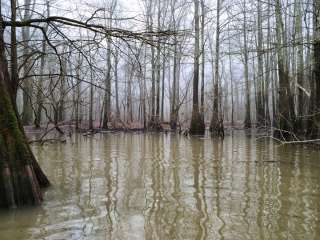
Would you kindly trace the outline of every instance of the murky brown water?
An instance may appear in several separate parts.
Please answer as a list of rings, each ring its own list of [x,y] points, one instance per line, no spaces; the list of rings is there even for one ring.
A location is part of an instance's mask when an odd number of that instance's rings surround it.
[[[72,142],[33,147],[35,154],[53,184],[45,193],[45,202],[41,207],[12,211],[0,211],[0,240],[29,239],[120,239],[164,239],[228,239],[232,240],[247,239],[320,239],[320,152],[296,146],[286,146],[278,147],[267,140],[258,141],[241,133],[226,137],[223,142],[213,139],[188,138],[167,134],[117,134],[95,135],[92,139],[74,135]]]

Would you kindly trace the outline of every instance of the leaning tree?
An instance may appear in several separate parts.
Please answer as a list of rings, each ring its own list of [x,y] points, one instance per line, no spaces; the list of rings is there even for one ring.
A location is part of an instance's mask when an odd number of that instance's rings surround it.
[[[11,5],[12,15],[9,21],[3,19],[0,5],[0,176],[0,207],[16,207],[24,205],[36,205],[42,203],[42,195],[41,188],[49,186],[50,182],[41,169],[36,160],[31,150],[19,117],[15,101],[18,87],[18,75],[17,68],[14,63],[16,60],[16,51],[15,44],[16,40],[15,32],[16,28],[33,28],[40,31],[44,36],[49,46],[55,50],[58,60],[60,57],[57,50],[46,34],[46,27],[54,25],[53,29],[61,36],[66,38],[59,29],[58,26],[67,26],[75,28],[83,28],[105,37],[108,38],[112,37],[127,41],[132,40],[142,41],[147,44],[154,44],[149,41],[151,35],[155,37],[167,37],[173,33],[169,31],[159,32],[154,31],[137,33],[123,29],[114,28],[110,29],[103,25],[92,21],[97,13],[103,9],[96,10],[91,17],[84,21],[58,16],[53,16],[30,19],[25,19],[18,22],[15,18],[15,0],[11,0]],[[11,66],[9,69],[5,48],[4,31],[6,27],[11,27]],[[11,74],[8,73],[11,69]]]

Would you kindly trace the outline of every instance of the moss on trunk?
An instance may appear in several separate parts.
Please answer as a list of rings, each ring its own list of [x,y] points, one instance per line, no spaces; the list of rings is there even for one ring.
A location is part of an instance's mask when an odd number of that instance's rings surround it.
[[[16,110],[14,99],[15,93],[12,89],[14,89],[13,83],[10,78],[4,49],[3,34],[3,29],[1,29],[0,34],[0,206],[13,207],[24,205],[34,205],[39,204],[42,200],[42,194],[40,188],[48,186],[49,182],[36,161],[34,156],[28,144],[28,141],[26,137]]]
[[[193,135],[204,135],[205,131],[205,125],[202,117],[199,111],[194,111],[196,112],[193,112],[191,121],[190,130],[190,134]]]
[[[30,205],[39,204],[42,200],[42,195],[39,187],[44,187],[49,185],[49,182],[41,170],[34,157],[22,128],[11,99],[2,81],[0,84],[0,128],[1,156],[0,160],[1,186],[1,193],[0,205],[10,207],[14,207],[24,205]]]

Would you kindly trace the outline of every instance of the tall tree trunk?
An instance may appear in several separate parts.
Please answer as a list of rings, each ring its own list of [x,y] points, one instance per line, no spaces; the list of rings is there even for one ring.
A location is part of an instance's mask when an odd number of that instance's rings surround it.
[[[266,125],[265,118],[265,110],[264,97],[263,99],[264,94],[264,90],[265,86],[264,87],[263,56],[263,45],[262,41],[263,37],[262,22],[262,11],[261,0],[257,0],[257,8],[258,16],[257,20],[258,34],[257,54],[258,62],[257,83],[257,92],[256,113],[256,121],[257,127]]]
[[[210,126],[210,131],[214,134],[220,135],[224,135],[224,130],[223,121],[220,110],[220,88],[219,90],[220,84],[220,75],[219,71],[220,71],[219,67],[220,53],[220,18],[221,4],[221,0],[217,0],[217,14],[216,19],[217,17],[216,24],[216,32],[215,53],[215,63],[214,68],[215,66],[214,80],[213,87],[214,85],[213,92],[214,97],[213,100],[213,111]]]
[[[243,22],[243,33],[244,47],[243,52],[244,50],[244,68],[245,88],[245,114],[244,127],[247,128],[251,128],[251,113],[250,90],[251,90],[249,80],[249,75],[248,64],[249,58],[248,54],[249,54],[248,50],[247,41],[247,30],[246,5],[246,0],[244,0],[244,8],[243,13],[244,17]]]
[[[291,93],[289,76],[288,67],[288,63],[285,49],[287,44],[282,17],[282,8],[280,0],[276,0],[275,8],[276,22],[276,32],[278,63],[279,90],[279,112],[278,116],[279,126],[280,131],[278,131],[279,136],[286,138],[290,137],[287,131],[293,131],[294,119],[295,118],[294,113],[293,101]]]
[[[16,27],[14,23],[11,27],[11,57],[10,61],[11,65],[10,64],[11,70],[11,83],[12,81],[11,87],[11,91],[13,95],[14,99],[16,99],[18,86],[19,79],[18,72],[18,67],[17,48],[16,29]],[[16,0],[11,0],[11,18],[12,22],[15,22],[16,20]]]
[[[81,110],[80,112],[81,107],[80,103],[81,97],[81,89],[80,72],[82,60],[81,59],[81,54],[79,53],[77,61],[76,72],[76,77],[75,102],[74,101],[75,107],[75,126],[76,130],[79,130],[80,126],[81,114]]]
[[[161,97],[161,122],[165,121],[164,120],[164,101],[165,99],[164,100],[165,95],[164,97],[165,91],[165,81],[166,65],[166,56],[164,53],[162,56],[162,80]],[[165,54],[166,50],[164,47],[164,52]]]
[[[298,121],[297,125],[298,129],[303,129],[303,120],[302,116],[304,115],[304,109],[305,105],[304,103],[303,96],[304,92],[303,92],[302,88],[304,88],[304,56],[303,41],[302,14],[302,8],[300,0],[295,0],[295,30],[296,34],[297,54],[297,83],[298,87],[297,106]]]
[[[62,70],[61,74],[59,78],[60,84],[59,92],[58,109],[58,121],[55,122],[56,124],[65,120],[65,108],[66,90],[66,86],[67,76],[66,78],[67,72],[67,59],[63,58],[62,57],[61,65],[62,63],[61,70]]]
[[[42,118],[43,98],[43,84],[44,78],[43,76],[46,63],[45,52],[46,54],[47,48],[47,43],[44,35],[43,37],[42,44],[41,48],[43,53],[40,60],[40,74],[39,81],[37,85],[36,101],[37,105],[36,104],[35,118],[34,123],[36,128],[40,128],[40,126]],[[47,13],[47,17],[51,16],[50,15],[50,7],[49,0],[47,0],[46,3]],[[44,28],[44,33],[47,34],[48,26],[47,28],[47,24]]]
[[[94,102],[93,104],[94,98],[94,91],[93,80],[94,82],[93,75],[93,69],[91,68],[90,71],[90,91],[89,108],[89,130],[93,130],[94,126],[93,121],[93,106]],[[92,68],[93,65],[92,64],[92,58],[90,58],[90,64]]]
[[[29,48],[30,34],[30,28],[26,27],[22,29],[22,38],[24,45],[23,51],[24,63],[23,68],[24,72],[23,87],[23,104],[22,123],[25,125],[29,125],[32,123],[33,113],[32,103],[33,87],[33,79],[29,77],[27,77],[32,71],[32,66],[30,63],[29,55],[31,53]],[[30,12],[31,4],[31,0],[25,0],[24,3],[24,18],[23,16],[24,21],[30,19],[31,15],[31,10]]]
[[[232,67],[231,49],[231,40],[230,31],[228,28],[228,43],[229,53],[228,57],[229,63],[230,86],[231,104],[231,125],[233,128],[234,124],[234,83]]]
[[[157,124],[159,123],[160,111],[160,87],[161,69],[161,65],[160,58],[161,60],[160,42],[160,37],[157,42],[157,46],[156,65],[156,71],[157,69],[156,76],[156,117],[155,119]],[[160,0],[158,0],[158,17],[157,21],[158,23],[157,26],[159,32],[160,30],[160,25],[161,13]]]
[[[270,52],[268,51],[265,55],[265,83],[264,94],[265,114],[265,120],[266,126],[270,126],[271,124],[270,114],[269,105],[269,87],[272,76],[272,65],[270,57]],[[271,32],[270,25],[271,27],[270,18],[268,18],[267,27],[268,31],[267,32],[267,48],[268,50],[271,46]],[[271,5],[268,1],[267,14],[267,16],[270,16],[271,10]],[[272,91],[273,93],[273,88]]]
[[[170,120],[170,125],[171,129],[175,130],[177,129],[177,125],[179,113],[179,88],[180,66],[180,57],[181,55],[179,51],[179,45],[178,38],[175,34],[174,37],[174,43],[173,64],[173,71],[172,75],[173,77],[171,95],[171,99]],[[171,13],[173,26],[173,30],[175,31],[177,26],[176,27],[177,23],[175,16],[175,6],[176,2],[173,0],[171,0]]]
[[[35,113],[35,118],[34,123],[36,128],[40,128],[41,123],[42,119],[43,98],[43,90],[44,92],[43,85],[44,78],[42,75],[44,74],[44,70],[46,63],[46,59],[44,53],[41,57],[40,62],[40,75],[39,80],[37,85],[36,102],[37,103]],[[42,41],[42,52],[45,53],[46,51],[46,41],[44,38]]]
[[[147,67],[147,63],[146,65],[147,59],[147,48],[145,48],[144,51],[144,70],[142,78],[142,83],[143,87],[142,92],[143,93],[142,96],[143,115],[143,126],[145,130],[147,127],[147,117],[146,96],[147,90],[146,83]]]
[[[156,96],[156,85],[155,87],[156,82],[156,78],[155,74],[156,68],[155,54],[155,50],[154,46],[151,46],[151,93],[151,114],[149,121],[151,126],[152,126],[154,121],[155,121],[156,109],[156,104],[155,100]],[[151,32],[153,31],[153,4],[154,4],[153,0],[148,0],[147,13],[147,30]],[[151,35],[150,37],[150,41],[153,41],[153,37]]]
[[[108,122],[110,121],[111,105],[111,37],[108,37],[107,42],[107,70],[105,82],[105,86],[106,88],[104,98],[104,110],[103,123],[102,127],[105,129],[108,129]],[[110,26],[111,28],[111,24],[110,22]]]
[[[320,0],[314,0],[314,29],[313,52],[313,61],[314,61],[312,81],[310,85],[311,95],[311,99],[310,110],[309,110],[311,117],[308,129],[310,137],[318,137],[320,134]]]
[[[200,36],[199,21],[199,0],[194,0],[195,12],[194,16],[195,32],[195,39],[194,60],[193,81],[193,99],[192,114],[190,130],[190,134],[204,134],[205,130],[205,128],[203,120],[201,115],[199,111],[199,101],[198,96],[199,86],[199,59],[200,55],[199,40]]]
[[[205,37],[204,39],[205,33],[205,7],[204,0],[201,0],[201,97],[200,114],[202,115],[203,121],[205,120],[204,111],[204,100],[205,102],[204,96],[205,98],[204,93],[205,67]]]
[[[131,66],[128,66],[126,72],[127,70],[127,91],[126,89],[127,95],[126,103],[127,107],[127,112],[128,116],[127,119],[127,123],[132,123],[133,121],[133,114],[132,97],[132,80],[134,72],[134,64],[131,68]]]
[[[119,57],[119,51],[117,48],[115,51],[115,58],[114,56],[115,64],[115,70],[114,74],[115,78],[115,90],[116,112],[116,117],[118,121],[120,119],[120,115],[119,98],[119,94],[118,77],[118,73]]]

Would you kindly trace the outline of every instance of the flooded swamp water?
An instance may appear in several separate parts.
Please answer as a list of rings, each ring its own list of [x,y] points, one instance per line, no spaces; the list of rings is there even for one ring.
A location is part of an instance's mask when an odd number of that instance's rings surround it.
[[[57,144],[33,145],[33,150],[41,166],[51,181],[53,186],[46,190],[44,203],[38,207],[15,210],[0,210],[0,240],[22,239],[27,240],[46,239],[50,240],[67,239],[131,239],[159,239],[163,240],[180,239],[228,239],[232,240],[249,239],[320,239],[320,151],[300,146],[280,146],[269,139],[258,140],[254,137],[246,136],[244,132],[235,132],[222,141],[218,139],[193,137],[188,138],[172,134],[133,134],[127,133],[97,134],[92,137],[86,137],[75,135],[66,143]]]

